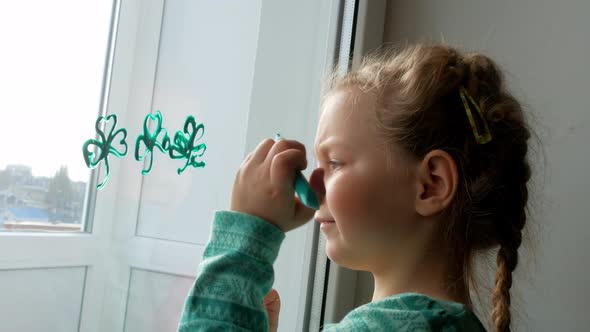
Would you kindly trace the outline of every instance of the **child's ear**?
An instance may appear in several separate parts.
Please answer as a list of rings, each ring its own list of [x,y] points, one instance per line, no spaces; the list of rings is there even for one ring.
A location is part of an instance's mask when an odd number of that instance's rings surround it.
[[[423,216],[430,216],[438,214],[450,205],[456,192],[458,184],[458,174],[456,164],[453,158],[446,152],[442,150],[433,150],[426,154],[422,161],[418,165],[416,181],[417,186],[415,206],[417,213]]]

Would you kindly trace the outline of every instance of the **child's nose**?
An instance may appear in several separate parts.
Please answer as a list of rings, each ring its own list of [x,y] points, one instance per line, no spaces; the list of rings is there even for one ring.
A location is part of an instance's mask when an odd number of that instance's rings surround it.
[[[310,181],[309,182],[312,188],[315,192],[317,194],[320,205],[320,207],[323,203],[325,197],[324,174],[324,170],[321,168],[316,168],[312,173],[310,177]]]

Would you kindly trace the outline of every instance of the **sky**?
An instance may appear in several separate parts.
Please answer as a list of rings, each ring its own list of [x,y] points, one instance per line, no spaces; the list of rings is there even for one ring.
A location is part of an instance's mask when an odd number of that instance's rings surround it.
[[[94,126],[99,111],[112,5],[111,1],[36,0],[32,1],[0,1],[0,113],[0,170],[9,164],[23,164],[31,166],[34,176],[53,176],[61,165],[67,165],[71,180],[87,181],[90,173],[83,160],[82,145],[88,139],[95,137]]]

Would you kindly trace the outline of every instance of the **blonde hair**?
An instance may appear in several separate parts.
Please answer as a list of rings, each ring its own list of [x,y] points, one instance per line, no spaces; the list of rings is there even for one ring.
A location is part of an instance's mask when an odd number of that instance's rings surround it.
[[[531,174],[527,153],[531,133],[525,121],[520,104],[505,88],[502,75],[497,65],[487,56],[476,53],[463,54],[449,46],[420,44],[395,52],[390,50],[365,58],[359,68],[342,75],[334,72],[324,85],[324,99],[339,88],[355,86],[376,96],[377,106],[378,131],[383,138],[419,159],[435,148],[443,150],[452,156],[457,165],[460,181],[456,195],[450,207],[446,212],[449,221],[445,237],[455,254],[454,260],[463,271],[463,282],[468,291],[473,280],[473,256],[478,251],[498,248],[495,284],[492,296],[493,309],[491,315],[496,331],[510,331],[510,289],[512,285],[512,273],[518,264],[518,250],[522,241],[522,233],[527,217],[528,183]],[[474,98],[484,115],[493,138],[488,144],[477,144],[458,91],[462,85]]]

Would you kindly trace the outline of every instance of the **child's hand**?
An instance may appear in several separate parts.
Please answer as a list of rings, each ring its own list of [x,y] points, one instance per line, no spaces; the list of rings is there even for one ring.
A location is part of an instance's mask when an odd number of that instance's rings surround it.
[[[293,184],[297,170],[304,170],[307,166],[305,147],[297,141],[284,139],[277,142],[271,139],[266,139],[259,144],[255,150],[248,155],[242,163],[237,173],[234,183],[231,200],[231,210],[257,216],[275,225],[285,232],[301,226],[313,216],[314,210],[306,207],[295,197]]]
[[[269,332],[276,332],[278,328],[279,317],[280,307],[281,306],[280,297],[277,291],[273,287],[265,297],[263,303],[264,301],[265,308],[267,312],[269,320]]]

